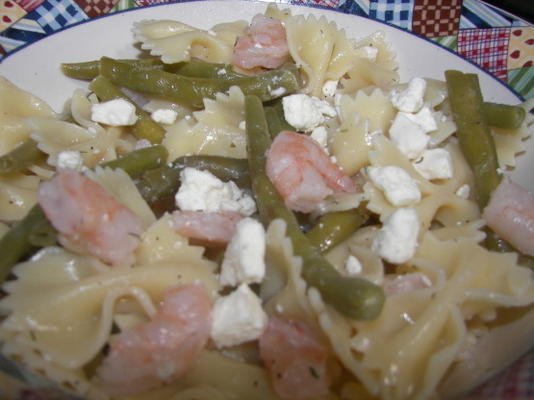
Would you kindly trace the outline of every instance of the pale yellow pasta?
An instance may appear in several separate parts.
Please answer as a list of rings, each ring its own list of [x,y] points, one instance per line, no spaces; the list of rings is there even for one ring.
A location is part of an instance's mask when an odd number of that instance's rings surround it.
[[[340,126],[333,136],[330,146],[331,154],[336,157],[337,162],[347,174],[352,175],[368,164],[368,153],[371,148],[371,136],[378,132],[384,133],[388,131],[392,120],[396,112],[386,95],[379,89],[375,89],[368,96],[364,91],[359,91],[353,96],[342,94],[338,101],[338,115],[341,122]]]
[[[216,31],[210,32],[195,28],[181,22],[169,20],[146,20],[134,24],[134,38],[141,43],[141,47],[146,50],[149,50],[152,55],[160,56],[162,61],[166,63],[176,63],[190,60],[192,58],[197,58],[211,62],[229,62],[232,54],[232,45],[228,45],[228,35],[224,35],[225,40],[219,39]],[[224,33],[229,33],[223,29],[219,29]]]
[[[86,175],[101,186],[109,194],[116,198],[120,203],[124,205],[138,216],[140,217],[144,228],[145,229],[152,225],[156,220],[154,213],[140,194],[130,176],[123,169],[114,169],[97,167],[94,171],[88,171]]]
[[[244,118],[244,96],[241,90],[235,86],[230,88],[228,94],[217,94],[215,99],[204,99],[205,110],[194,112],[194,118],[185,119],[167,128],[167,132],[163,142],[169,152],[169,160],[173,160],[183,155],[192,154],[218,155],[236,158],[246,158],[246,138],[243,124]]]
[[[351,68],[354,57],[353,53],[354,49],[348,40],[343,30],[338,29],[335,23],[327,21],[325,17],[317,18],[313,16],[293,16],[285,20],[285,24],[287,39],[290,55],[304,75],[306,80],[303,92],[315,96],[320,96],[323,85],[326,80],[338,80]]]
[[[310,295],[311,303],[318,314],[323,330],[329,337],[334,350],[342,361],[366,386],[371,393],[386,399],[398,399],[405,398],[426,399],[431,396],[440,380],[455,361],[456,356],[465,339],[467,330],[465,318],[487,315],[487,309],[477,307],[480,296],[484,296],[487,307],[510,306],[520,307],[531,303],[534,295],[534,288],[527,269],[517,266],[513,255],[491,253],[479,246],[474,239],[440,241],[428,231],[420,245],[412,265],[432,279],[431,287],[389,297],[379,318],[370,322],[352,322],[322,303],[317,293]],[[481,286],[485,288],[484,294],[477,290]]]
[[[365,56],[365,52],[361,53],[362,49],[369,46],[377,50],[375,62],[374,63],[378,66],[390,71],[397,71],[398,67],[396,60],[396,55],[392,48],[391,44],[387,40],[383,31],[378,31],[366,37],[356,40],[354,45],[357,51],[361,56]],[[398,81],[398,74],[395,80]]]
[[[0,221],[12,222],[23,218],[37,201],[37,190],[40,180],[38,177],[31,175],[25,175],[21,173],[11,173],[6,175],[0,176]]]
[[[8,152],[28,138],[31,132],[31,128],[25,123],[25,118],[30,117],[40,117],[57,118],[55,113],[48,104],[28,92],[22,90],[10,82],[5,77],[0,76],[0,110],[3,110],[0,114],[0,156]]]
[[[530,99],[519,105],[525,110],[526,117],[520,128],[513,130],[507,130],[500,128],[493,127],[492,132],[496,147],[499,165],[503,170],[509,167],[512,168],[516,166],[516,159],[517,155],[525,150],[525,140],[531,137],[534,131],[534,116],[531,112],[534,107],[534,99]]]
[[[463,185],[472,183],[472,173],[461,154],[458,145],[451,141],[446,147],[452,157],[454,173],[453,177],[438,183],[431,182],[423,178],[415,169],[411,163],[397,148],[392,142],[382,135],[374,135],[373,140],[374,149],[369,153],[370,164],[374,166],[386,166],[391,165],[399,167],[405,170],[416,180],[422,195],[422,200],[413,206],[418,214],[421,227],[420,235],[429,228],[435,219],[446,226],[452,226],[458,223],[462,223],[479,219],[480,214],[477,205],[473,201],[457,196],[456,191]],[[368,209],[380,216],[382,220],[393,212],[395,207],[388,202],[381,191],[369,183],[365,187],[369,200]]]
[[[429,148],[444,148],[451,154],[453,173],[452,178],[427,180],[415,169],[416,160],[408,159],[389,138],[389,130],[398,111],[390,100],[391,90],[402,90],[408,83],[398,83],[398,67],[392,47],[381,31],[353,41],[326,17],[295,15],[270,3],[264,14],[282,21],[286,31],[290,55],[303,77],[303,86],[298,92],[325,99],[338,113],[322,124],[328,134],[327,153],[358,187],[357,193],[336,193],[323,200],[309,216],[311,222],[323,214],[365,206],[370,214],[368,222],[323,256],[340,275],[368,280],[384,289],[385,303],[378,317],[370,322],[350,319],[323,301],[321,293],[302,278],[303,260],[295,254],[283,220],[271,220],[266,229],[265,278],[253,287],[268,318],[296,319],[309,325],[322,339],[328,356],[327,370],[332,382],[329,393],[313,400],[407,400],[430,400],[465,393],[490,375],[488,371],[512,360],[522,349],[534,344],[524,333],[534,328],[534,283],[531,270],[518,265],[518,254],[490,252],[483,247],[487,229],[475,200],[458,189],[474,186],[473,174],[460,150],[444,80],[428,79],[423,103],[429,107],[438,127],[429,133]],[[64,115],[58,116],[44,103],[0,77],[0,156],[30,136],[47,156],[47,162],[30,166],[28,175],[13,173],[0,176],[0,239],[10,223],[22,218],[37,201],[38,184],[55,176],[60,151],[77,150],[83,158],[83,173],[141,219],[138,243],[128,263],[110,267],[62,234],[58,245],[43,248],[14,266],[10,278],[1,285],[6,295],[0,299],[0,356],[19,364],[29,382],[58,394],[69,393],[93,400],[279,400],[269,366],[264,363],[257,339],[226,348],[216,348],[211,338],[187,370],[175,380],[134,395],[110,395],[96,374],[115,334],[149,323],[157,314],[168,287],[193,283],[203,285],[213,303],[236,288],[222,287],[219,281],[224,248],[206,246],[175,231],[173,218],[174,204],[147,204],[136,187],[137,182],[121,169],[104,168],[97,165],[142,146],[126,127],[111,127],[91,121],[91,106],[97,101],[93,93],[75,89]],[[245,95],[237,86],[204,101],[204,107],[198,110],[157,98],[146,99],[145,112],[171,108],[179,114],[175,123],[166,125],[162,144],[169,153],[168,163],[184,155],[210,155],[246,159]],[[198,59],[210,62],[230,63],[235,40],[246,32],[248,21],[221,23],[206,31],[172,20],[144,20],[133,25],[134,39],[166,64]],[[423,197],[413,206],[419,219],[419,232],[413,257],[398,265],[385,263],[373,245],[387,218],[397,209],[368,177],[367,167],[400,166],[416,183]],[[534,118],[530,113],[515,134],[493,131],[501,168],[511,168],[532,133]],[[487,350],[505,338],[503,329],[521,336],[509,355]],[[327,81],[339,82],[334,97],[322,92]],[[164,365],[157,365],[157,375],[169,373]],[[521,105],[529,112],[534,105],[534,99]],[[398,287],[388,284],[396,280],[409,282]],[[472,365],[481,366],[481,374],[471,372]],[[166,341],[164,331],[157,331],[157,338]],[[421,279],[412,286],[409,279],[415,276]]]

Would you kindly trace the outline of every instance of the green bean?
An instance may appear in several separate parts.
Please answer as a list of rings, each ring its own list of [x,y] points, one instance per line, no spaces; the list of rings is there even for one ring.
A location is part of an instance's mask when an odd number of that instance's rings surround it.
[[[488,102],[484,102],[482,108],[483,112],[488,124],[492,126],[505,129],[504,133],[512,133],[521,126],[526,116],[526,112],[522,107],[510,105]]]
[[[364,208],[360,207],[355,209],[329,213],[322,216],[311,230],[306,233],[306,235],[311,244],[317,248],[323,254],[346,239],[367,221],[368,215]]]
[[[457,135],[463,153],[474,173],[475,181],[475,196],[481,210],[485,208],[493,191],[497,188],[501,180],[498,170],[498,162],[494,142],[487,125],[482,98],[477,76],[473,74],[464,74],[458,71],[445,71],[446,78],[453,117],[457,127]],[[488,228],[486,232],[486,239],[484,245],[490,250],[501,252],[516,251],[519,256],[518,260],[521,264],[532,268],[534,264],[532,257],[522,254]]]
[[[490,132],[482,110],[482,97],[477,74],[465,74],[459,71],[447,70],[445,74],[453,118],[457,127],[456,134],[463,154],[474,173],[474,187],[475,197],[480,208],[483,209],[487,204],[493,190],[499,185],[501,178],[498,172],[498,161],[494,142]]]
[[[165,129],[151,119],[150,115],[139,107],[136,105],[136,114],[138,118],[136,122],[132,127],[132,134],[139,139],[144,139],[148,140],[152,143],[156,144],[161,142],[165,134]],[[107,101],[120,98],[124,99],[135,105],[135,103],[117,87],[111,83],[108,79],[102,76],[98,76],[90,83],[89,87],[97,96],[102,101]]]
[[[28,139],[14,149],[0,157],[0,175],[24,170],[41,159],[42,159],[44,154],[38,148],[36,142],[31,139]]]
[[[96,60],[92,61],[75,63],[61,63],[61,71],[67,76],[71,78],[83,80],[91,80],[97,77],[100,72],[100,60]],[[163,62],[157,59],[120,59],[119,61],[139,68],[154,69],[162,69],[164,66]]]
[[[26,217],[12,226],[10,230],[3,235],[0,239],[0,253],[3,255],[0,258],[0,282],[3,282],[9,274],[12,266],[16,263],[25,255],[29,253],[35,248],[28,239],[32,234],[35,225],[43,226],[42,225],[46,218],[41,208],[35,204],[30,210]]]
[[[316,288],[321,294],[324,300],[342,313],[352,318],[368,320],[373,319],[380,313],[384,300],[384,293],[381,288],[364,279],[352,277],[343,277],[324,259],[301,231],[294,215],[285,205],[283,200],[266,174],[265,169],[266,153],[270,145],[270,138],[262,105],[260,99],[254,96],[246,96],[245,104],[246,116],[247,146],[252,187],[259,211],[260,218],[264,225],[268,225],[273,219],[282,218],[287,224],[287,236],[291,239],[295,254],[301,257],[303,262],[302,275],[307,284]]]
[[[158,168],[146,171],[139,179],[136,185],[143,198],[150,203],[154,202],[172,195],[177,191],[180,183],[180,173],[185,167],[190,167],[202,170],[207,170],[223,181],[233,181],[242,188],[250,188],[250,182],[248,170],[248,163],[246,159],[237,159],[218,156],[182,156],[172,163]]]
[[[289,131],[294,131],[295,129],[286,121],[283,108],[283,104],[281,99],[276,99],[267,106],[264,107],[265,114],[268,126],[269,131],[272,138],[276,137],[279,132],[288,130]]]
[[[204,78],[225,79],[237,79],[246,77],[246,76],[235,71],[231,64],[216,63],[212,63],[200,61],[190,61],[163,68],[167,71],[175,73],[183,76],[190,77]]]
[[[288,70],[273,70],[254,76],[237,79],[224,79],[194,78],[182,76],[159,70],[144,70],[104,57],[101,61],[101,74],[109,79],[113,84],[133,90],[148,94],[160,96],[168,100],[199,108],[203,108],[203,99],[208,98],[214,98],[217,93],[225,93],[232,86],[239,86],[244,93],[255,95],[266,101],[294,92],[299,88],[296,76]]]
[[[133,178],[137,177],[149,169],[161,167],[167,163],[168,153],[166,148],[162,145],[154,145],[152,146],[133,151],[121,157],[111,161],[101,164],[101,166],[116,169],[122,169]]]

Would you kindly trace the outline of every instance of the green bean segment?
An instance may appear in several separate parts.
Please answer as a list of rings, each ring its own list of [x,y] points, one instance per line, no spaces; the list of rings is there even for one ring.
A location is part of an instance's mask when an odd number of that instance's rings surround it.
[[[65,63],[61,64],[61,71],[67,76],[71,78],[83,80],[91,80],[97,77],[100,73],[100,60],[95,60],[93,61],[75,63]],[[163,62],[157,59],[121,59],[117,61],[137,67],[135,68],[158,69],[162,69],[164,65]]]
[[[187,167],[208,171],[223,181],[233,181],[242,188],[250,188],[250,180],[248,170],[248,163],[246,159],[237,159],[218,156],[185,156],[179,158],[172,163],[158,168],[146,171],[139,179],[136,185],[143,198],[150,203],[152,203],[164,198],[174,195],[178,189],[180,184],[180,172]]]
[[[15,264],[24,256],[32,251],[35,247],[29,239],[35,236],[34,230],[36,226],[42,230],[44,225],[48,222],[41,208],[37,204],[30,209],[28,214],[21,220],[13,225],[10,230],[3,235],[0,239],[0,253],[3,255],[0,258],[0,283],[4,281],[10,273],[11,267]]]
[[[14,149],[0,157],[0,175],[9,173],[22,171],[41,160],[45,154],[38,149],[37,144],[34,140],[28,139]]]
[[[348,238],[367,221],[368,215],[364,207],[354,209],[329,213],[321,216],[313,228],[306,233],[306,235],[311,244],[315,247],[323,254]]]
[[[231,86],[239,86],[244,94],[256,95],[264,101],[268,101],[286,94],[295,92],[298,88],[298,84],[296,76],[288,70],[283,69],[269,71],[258,75],[236,79],[219,79],[187,77],[159,70],[144,70],[105,57],[101,59],[100,68],[101,74],[109,79],[113,84],[143,93],[160,96],[168,100],[199,108],[203,108],[203,99],[208,98],[214,98],[217,93],[226,93]]]
[[[276,137],[280,132],[289,130],[290,131],[295,131],[294,127],[292,126],[286,121],[283,108],[283,104],[281,99],[276,99],[267,106],[264,107],[265,115],[271,137],[272,138]]]
[[[202,78],[225,79],[238,79],[246,77],[246,76],[235,71],[232,65],[220,63],[212,63],[200,61],[189,61],[164,68],[166,71],[176,73],[183,76]]]
[[[145,139],[156,144],[161,142],[165,134],[165,129],[157,123],[151,119],[150,115],[139,107],[136,106],[136,114],[138,119],[132,128],[133,135],[139,139]],[[98,76],[90,83],[89,87],[97,96],[102,101],[107,101],[121,98],[128,101],[133,104],[136,104],[117,87],[111,83],[108,79],[102,76]]]
[[[495,145],[482,110],[482,97],[477,74],[465,74],[459,71],[447,70],[445,74],[453,118],[457,127],[457,136],[463,154],[474,173],[474,186],[475,197],[480,208],[483,209],[488,203],[491,193],[500,184],[501,177],[498,173],[498,160]]]
[[[382,308],[385,297],[382,288],[364,279],[343,277],[324,259],[301,231],[294,215],[285,205],[283,200],[266,174],[265,169],[266,152],[270,145],[270,138],[265,118],[261,100],[254,96],[247,96],[245,101],[247,141],[252,188],[258,207],[260,218],[265,226],[273,220],[279,218],[285,220],[287,227],[287,236],[291,239],[295,254],[301,257],[303,261],[302,276],[309,285],[318,289],[325,301],[343,314],[355,319],[370,320],[376,318]]]
[[[510,105],[487,102],[484,102],[482,108],[483,112],[488,124],[492,126],[504,129],[504,131],[498,131],[505,133],[514,133],[522,124],[526,116],[526,111],[522,107]]]
[[[148,147],[130,152],[121,157],[111,161],[101,164],[101,166],[116,169],[122,169],[133,178],[140,176],[141,174],[150,169],[161,167],[167,163],[168,153],[167,149],[162,145],[155,145]]]

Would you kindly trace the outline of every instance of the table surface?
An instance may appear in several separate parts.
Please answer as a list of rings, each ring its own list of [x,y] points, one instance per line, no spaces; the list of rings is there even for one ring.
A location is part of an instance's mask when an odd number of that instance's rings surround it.
[[[522,16],[518,16],[479,0],[277,0],[277,2],[321,6],[336,9],[345,13],[365,16],[395,25],[427,38],[474,62],[506,83],[519,95],[525,99],[534,97],[534,27],[531,23],[534,10],[531,0],[487,0]],[[173,1],[165,0],[0,0],[0,59],[19,48],[29,44],[70,25],[119,11]],[[481,400],[502,399],[519,400],[534,399],[534,352],[531,352],[489,383],[481,387],[470,396],[470,400]]]

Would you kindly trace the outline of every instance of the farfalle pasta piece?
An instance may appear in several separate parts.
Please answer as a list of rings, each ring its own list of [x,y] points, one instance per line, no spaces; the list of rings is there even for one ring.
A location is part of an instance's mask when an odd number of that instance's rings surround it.
[[[421,227],[420,236],[431,226],[433,221],[437,220],[445,226],[453,226],[457,224],[477,220],[481,217],[477,204],[470,200],[457,196],[456,191],[465,184],[472,186],[472,173],[461,153],[457,143],[451,142],[445,147],[451,155],[453,162],[453,177],[442,182],[436,183],[428,181],[419,174],[411,163],[390,140],[381,135],[374,135],[373,140],[373,149],[369,154],[370,164],[374,166],[386,166],[391,165],[399,167],[408,172],[417,183],[422,194],[422,200],[414,206],[419,218]],[[387,201],[382,192],[370,184],[366,184],[365,189],[369,198],[368,209],[379,215],[382,221],[396,209]]]
[[[354,96],[346,95],[341,95],[337,102],[338,115],[341,122],[331,141],[330,148],[332,155],[336,157],[337,162],[347,174],[352,175],[368,164],[368,153],[371,148],[371,136],[376,132],[387,132],[396,112],[388,98],[380,89],[375,89],[369,95],[362,91],[358,91]]]
[[[233,45],[228,45],[228,35],[224,35],[225,40],[218,38],[216,30],[211,32],[192,27],[181,22],[170,20],[145,20],[140,22],[135,23],[133,29],[135,40],[141,43],[142,49],[149,50],[152,55],[160,56],[163,63],[176,63],[188,61],[192,58],[198,58],[205,61],[220,63],[228,63],[231,59]],[[219,30],[228,33],[222,29]]]
[[[40,180],[38,177],[31,175],[25,175],[21,173],[12,173],[6,175],[0,176],[0,221],[11,222],[19,220],[24,217],[37,201],[37,190]]]
[[[55,167],[57,163],[57,159],[59,152],[67,150],[79,151],[85,167],[92,167],[103,162],[117,158],[117,151],[118,141],[123,133],[123,127],[104,127],[91,121],[91,103],[83,90],[76,90],[73,94],[70,106],[72,115],[76,123],[43,117],[26,118],[26,122],[33,132],[31,136],[38,144],[38,148],[48,155],[48,164]]]
[[[32,131],[32,128],[26,124],[25,118],[32,117],[57,118],[56,114],[48,104],[29,93],[17,87],[5,78],[0,76],[0,109],[3,113],[0,113],[0,155],[5,154],[27,139]]]
[[[86,173],[88,177],[99,184],[109,194],[116,198],[118,201],[140,217],[143,224],[143,229],[147,228],[156,222],[156,218],[154,213],[140,194],[130,176],[123,169],[114,169],[97,167],[94,171],[89,171]]]
[[[228,94],[217,94],[215,99],[204,99],[205,109],[194,113],[194,118],[185,119],[168,128],[163,143],[169,152],[169,159],[173,160],[183,155],[190,154],[217,155],[236,158],[246,158],[246,138],[243,124],[244,118],[244,96],[238,86],[230,87]]]
[[[531,137],[534,131],[534,116],[531,112],[534,108],[534,99],[529,99],[520,105],[525,111],[525,119],[522,124],[521,127],[515,130],[507,130],[495,127],[491,127],[492,133],[495,143],[500,168],[505,169],[509,167],[512,168],[516,166],[516,158],[518,154],[525,151],[525,140]]]
[[[344,30],[338,29],[335,23],[327,21],[325,17],[316,18],[312,15],[307,17],[299,16],[288,17],[285,21],[285,25],[289,50],[292,58],[305,76],[305,84],[302,91],[313,96],[321,96],[323,84],[327,80],[338,80],[352,67],[354,58],[354,48],[347,38]]]

